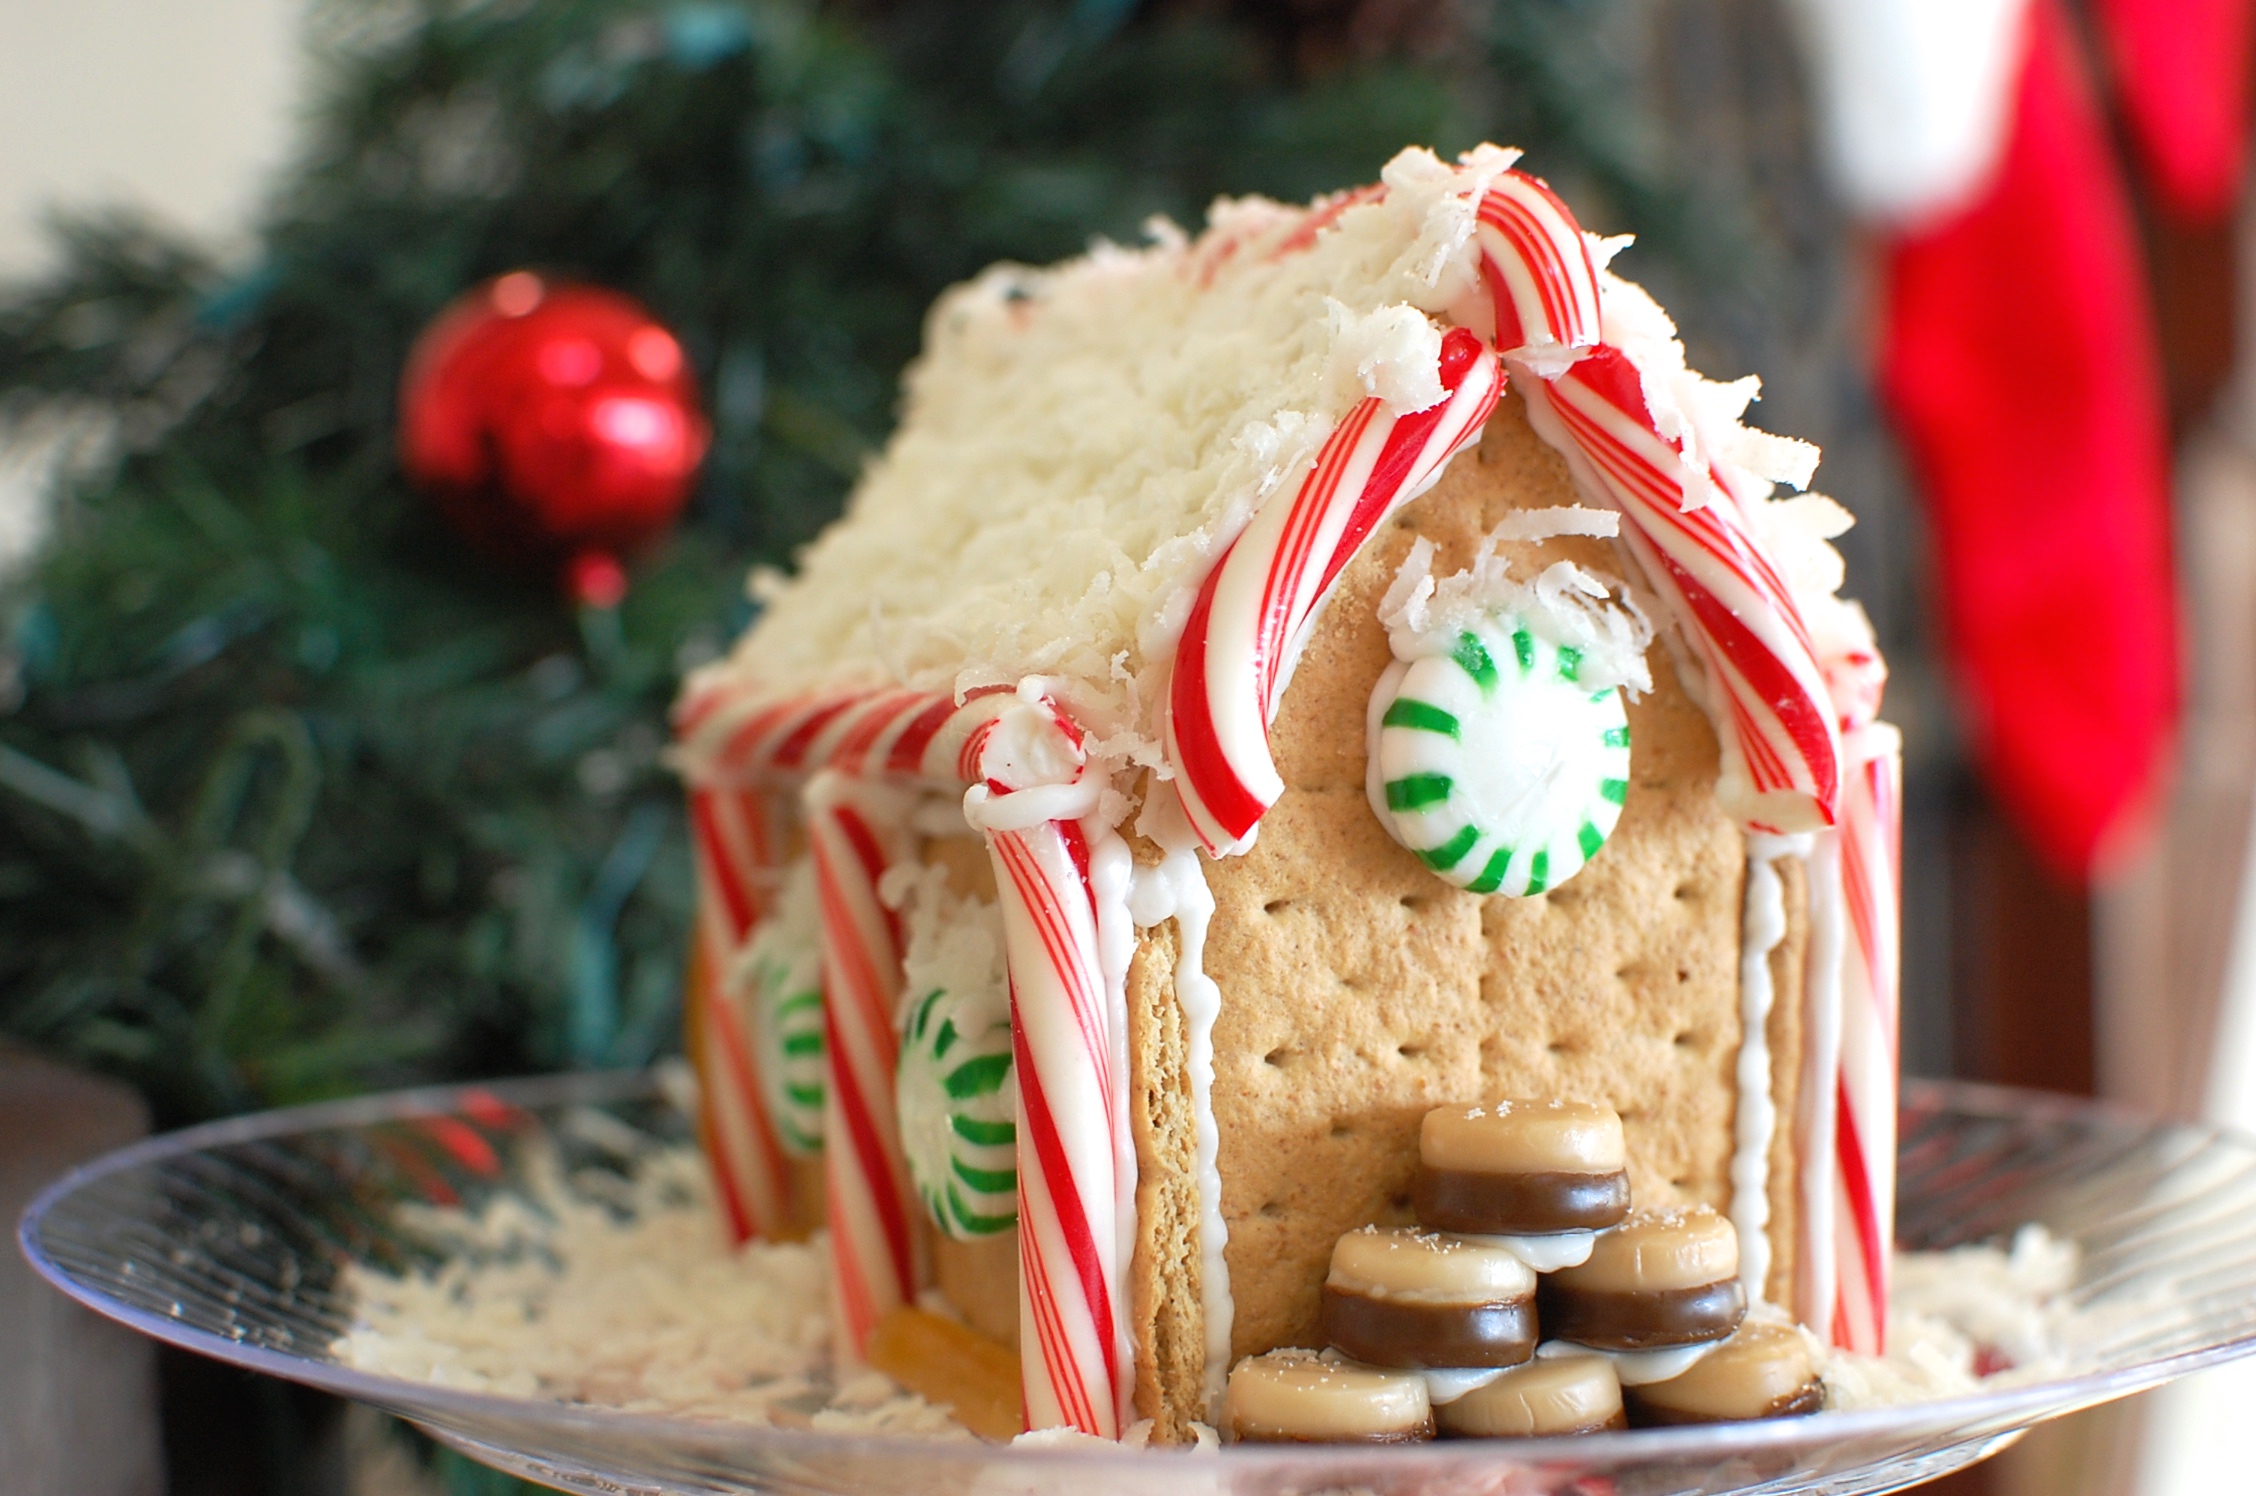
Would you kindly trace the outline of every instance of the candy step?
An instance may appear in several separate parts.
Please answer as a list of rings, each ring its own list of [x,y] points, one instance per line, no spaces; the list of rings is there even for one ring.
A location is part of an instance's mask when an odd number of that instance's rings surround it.
[[[1623,1392],[1610,1362],[1596,1355],[1540,1360],[1512,1369],[1436,1409],[1437,1426],[1444,1437],[1554,1437],[1626,1427]]]
[[[1631,1206],[1620,1117],[1609,1107],[1577,1102],[1505,1100],[1486,1104],[1448,1106],[1430,1110],[1420,1122],[1420,1164],[1413,1181],[1413,1207],[1421,1224],[1431,1229],[1482,1235],[1535,1236],[1603,1229],[1621,1222]]]
[[[1422,1226],[1461,1234],[1538,1236],[1602,1229],[1620,1221],[1630,1206],[1627,1176],[1559,1173],[1499,1174],[1420,1169],[1413,1180],[1412,1208]]]
[[[1407,1228],[1384,1230],[1367,1227],[1338,1237],[1322,1293],[1325,1334],[1330,1344],[1356,1360],[1395,1368],[1483,1368],[1518,1365],[1532,1356],[1536,1341],[1535,1274],[1513,1254],[1500,1247]]]
[[[1337,1290],[1327,1285],[1323,1291],[1323,1325],[1327,1342],[1347,1356],[1370,1364],[1403,1369],[1463,1369],[1518,1366],[1532,1358],[1537,1340],[1537,1315],[1533,1296],[1511,1303],[1454,1305],[1399,1301]]]
[[[1603,1350],[1641,1351],[1713,1341],[1731,1333],[1746,1312],[1744,1291],[1737,1279],[1688,1289],[1614,1293],[1579,1293],[1546,1285],[1540,1296],[1540,1317],[1546,1335]]]
[[[1420,1161],[1435,1169],[1509,1174],[1540,1172],[1612,1174],[1625,1167],[1626,1139],[1619,1116],[1610,1106],[1576,1101],[1507,1099],[1490,1102],[1436,1107],[1425,1113],[1420,1126]]]
[[[1746,1312],[1745,1292],[1738,1278],[1737,1237],[1729,1221],[1704,1205],[1632,1212],[1620,1225],[1598,1236],[1586,1261],[1546,1276],[1540,1292],[1540,1315],[1546,1335],[1607,1350],[1643,1351],[1720,1339],[1736,1328]]]
[[[1765,1322],[1748,1324],[1678,1377],[1632,1389],[1626,1396],[1632,1421],[1642,1426],[1741,1421],[1807,1415],[1821,1409],[1824,1391],[1806,1340],[1798,1328]]]
[[[1517,1301],[1534,1293],[1536,1275],[1508,1251],[1488,1244],[1421,1229],[1365,1227],[1342,1234],[1335,1242],[1326,1286],[1390,1298],[1459,1305]]]
[[[1241,1360],[1229,1375],[1222,1422],[1228,1436],[1246,1442],[1311,1443],[1321,1442],[1392,1443],[1423,1441],[1433,1437],[1435,1424],[1426,1382],[1418,1373],[1383,1369],[1327,1357],[1303,1349],[1287,1349]]]

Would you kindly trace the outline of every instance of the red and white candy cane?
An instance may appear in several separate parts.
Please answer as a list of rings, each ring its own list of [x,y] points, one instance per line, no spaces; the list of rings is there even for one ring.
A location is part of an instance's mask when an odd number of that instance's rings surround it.
[[[1834,1298],[1830,1339],[1837,1345],[1876,1356],[1885,1352],[1893,1211],[1898,1059],[1901,740],[1893,727],[1876,723],[1855,731],[1845,744],[1851,766],[1844,783],[1838,832],[1843,926],[1835,1145]]]
[[[840,1355],[858,1361],[870,1333],[884,1313],[914,1300],[921,1278],[915,1211],[919,1209],[898,1136],[894,1082],[898,1044],[894,1018],[901,982],[901,933],[897,917],[878,897],[878,881],[901,854],[896,842],[907,810],[907,791],[825,769],[808,782],[802,796],[820,904],[825,1025],[824,1168]]]
[[[895,688],[852,688],[772,698],[716,674],[690,688],[675,711],[697,863],[697,976],[688,993],[698,1042],[690,1053],[699,1085],[699,1125],[723,1218],[735,1242],[774,1234],[785,1212],[787,1166],[758,1076],[758,1058],[744,1035],[744,1015],[729,993],[729,973],[771,895],[781,853],[776,845],[775,783],[826,765],[855,773],[958,784],[974,776],[979,738],[1012,696],[1007,687],[980,690],[960,706],[951,697]]]
[[[1689,490],[1701,476],[1691,472],[1679,446],[1655,430],[1636,367],[1619,349],[1603,345],[1557,376],[1523,390],[1538,433],[1563,452],[1584,488],[1624,514],[1623,538],[1708,669],[1723,756],[1716,797],[1725,810],[1751,830],[1780,833],[1815,830],[1834,824],[1842,777],[1838,729],[1827,684],[1797,604],[1738,502],[1720,480],[1712,480],[1704,497]]]
[[[745,1018],[728,977],[770,894],[776,864],[766,793],[708,785],[691,788],[689,815],[697,873],[698,899],[687,1001],[691,1018],[690,1060],[699,1078],[698,1125],[724,1223],[735,1243],[774,1232],[787,1211],[787,1165],[759,1086],[756,1057],[744,1035]]]
[[[766,1107],[743,1012],[725,977],[735,953],[715,942],[706,919],[700,918],[694,931],[685,988],[688,1058],[698,1078],[696,1125],[723,1224],[734,1244],[773,1234],[788,1213],[788,1164]],[[710,896],[700,888],[700,904]]]
[[[1527,360],[1540,367],[1575,357],[1600,342],[1600,299],[1595,266],[1586,238],[1569,210],[1541,179],[1507,170],[1490,186],[1477,209],[1478,266],[1491,324],[1489,342],[1503,357]]]
[[[1433,482],[1451,457],[1476,438],[1503,390],[1503,373],[1494,356],[1472,333],[1452,328],[1441,342],[1440,375],[1447,398],[1423,411],[1394,416],[1374,397],[1360,402],[1331,434],[1291,502],[1264,504],[1201,586],[1179,642],[1164,733],[1177,789],[1192,826],[1208,849],[1220,855],[1240,845],[1284,789],[1266,740],[1304,630],[1339,574],[1381,520]]]
[[[1098,945],[1098,919],[1090,877],[1090,848],[1079,822],[1051,819],[1022,829],[990,828],[988,834],[1008,948],[1018,1104],[1021,1366],[1027,1428],[1067,1427],[1116,1439],[1132,1416],[1133,1360],[1119,1210],[1126,1193],[1119,1169],[1133,1157],[1118,1063],[1124,1036],[1116,1032]]]
[[[859,775],[957,785],[975,776],[980,742],[996,717],[1014,698],[1009,686],[975,690],[962,705],[946,696],[883,687],[765,696],[720,676],[694,685],[675,713],[700,887],[698,916],[692,1059],[700,1080],[700,1124],[723,1218],[736,1242],[775,1233],[788,1206],[788,1175],[739,1009],[726,978],[771,896],[779,861],[775,800],[780,786],[824,766]]]
[[[684,774],[693,785],[768,785],[826,768],[859,776],[920,781],[936,786],[959,786],[979,779],[977,760],[986,732],[1017,698],[1015,686],[975,687],[960,704],[949,695],[896,688],[840,688],[770,697],[715,684],[690,697],[676,719]]]
[[[900,981],[898,924],[876,897],[876,882],[897,852],[889,840],[903,817],[903,782],[938,787],[976,783],[1005,918],[1021,1094],[1022,1354],[1030,1427],[1063,1425],[1117,1438],[1129,1411],[1132,1382],[1120,1211],[1132,1185],[1121,1173],[1132,1152],[1099,945],[1082,818],[1094,809],[1098,786],[1086,780],[1079,731],[1036,689],[989,688],[966,699],[870,689],[773,699],[692,696],[682,712],[685,769],[698,784],[770,784],[820,766],[802,795],[823,909],[827,1058],[825,1165],[842,1351],[854,1356],[883,1312],[912,1298],[918,1279],[911,1193],[893,1119],[894,1003]]]

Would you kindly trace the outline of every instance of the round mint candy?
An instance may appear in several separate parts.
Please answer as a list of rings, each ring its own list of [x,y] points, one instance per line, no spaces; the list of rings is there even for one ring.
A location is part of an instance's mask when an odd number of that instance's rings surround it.
[[[750,1034],[764,1101],[782,1147],[793,1157],[812,1157],[822,1148],[825,1037],[819,944],[799,937],[781,921],[768,921],[757,930],[746,951]]]
[[[909,1015],[896,1077],[896,1102],[901,1138],[911,1177],[933,1220],[945,1234],[960,1241],[1010,1230],[1017,1221],[1016,1093],[1007,998],[1000,992],[967,995],[936,987],[919,1000]]]
[[[1473,893],[1530,896],[1556,886],[1581,869],[1615,827],[1627,793],[1630,736],[1621,693],[1614,686],[1595,690],[1577,679],[1582,657],[1506,615],[1460,631],[1433,653],[1389,667],[1374,693],[1371,749],[1376,807],[1393,836],[1444,879]]]

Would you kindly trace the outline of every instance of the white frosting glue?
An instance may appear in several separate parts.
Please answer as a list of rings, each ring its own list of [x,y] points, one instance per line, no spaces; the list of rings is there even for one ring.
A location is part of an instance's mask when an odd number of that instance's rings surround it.
[[[1692,1345],[1658,1350],[1628,1352],[1603,1350],[1564,1340],[1545,1341],[1539,1346],[1535,1354],[1542,1359],[1558,1359],[1579,1356],[1600,1356],[1612,1362],[1620,1384],[1626,1387],[1641,1386],[1668,1380],[1680,1375],[1723,1343],[1722,1338]]]
[[[1427,1384],[1430,1403],[1437,1406],[1453,1403],[1469,1393],[1494,1381],[1512,1368],[1493,1368],[1441,1369],[1424,1369],[1421,1374]]]
[[[1763,1302],[1772,1254],[1770,1241],[1769,1156],[1778,1125],[1767,1028],[1776,997],[1770,958],[1787,933],[1783,886],[1774,864],[1778,858],[1797,855],[1802,847],[1794,839],[1752,834],[1748,837],[1740,980],[1742,1036],[1735,1067],[1736,1101],[1729,1215],[1738,1240],[1742,1280],[1750,1304]]]
[[[1465,1239],[1496,1247],[1508,1252],[1533,1271],[1543,1273],[1579,1265],[1586,1261],[1593,1250],[1596,1232],[1584,1230],[1537,1235],[1465,1234]]]
[[[1229,1368],[1234,1304],[1225,1252],[1229,1232],[1221,1212],[1221,1180],[1218,1167],[1219,1136],[1212,1105],[1214,1070],[1213,1029],[1221,1003],[1220,987],[1204,972],[1203,951],[1215,905],[1195,849],[1178,845],[1155,867],[1136,867],[1128,904],[1136,925],[1149,928],[1172,916],[1176,922],[1179,947],[1175,970],[1176,997],[1184,1018],[1186,1062],[1193,1115],[1205,1356],[1203,1390],[1209,1419],[1218,1417]]]

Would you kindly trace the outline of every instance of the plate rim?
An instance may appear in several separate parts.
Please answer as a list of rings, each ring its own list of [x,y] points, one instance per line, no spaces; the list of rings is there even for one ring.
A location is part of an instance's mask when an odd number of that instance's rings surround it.
[[[1029,1447],[891,1433],[855,1434],[627,1411],[449,1387],[251,1345],[115,1299],[78,1279],[45,1251],[41,1224],[69,1195],[111,1175],[195,1152],[308,1132],[456,1113],[473,1095],[523,1107],[661,1099],[668,1089],[665,1065],[640,1070],[598,1070],[425,1086],[257,1112],[157,1134],[78,1165],[38,1190],[16,1224],[15,1243],[38,1276],[75,1303],[163,1344],[456,1430],[466,1417],[549,1428],[577,1439],[612,1437],[724,1445],[748,1455],[818,1458],[842,1453],[977,1465],[1060,1463],[1084,1470],[1180,1453],[1227,1459],[1238,1467],[1296,1466],[1308,1457],[1297,1447],[1240,1444],[1202,1451],[1070,1444]],[[1890,1407],[1823,1413],[1811,1418],[1609,1432],[1551,1438],[1445,1441],[1384,1451],[1389,1466],[1456,1465],[1477,1454],[1610,1464],[1723,1459],[1801,1444],[1949,1430],[1952,1444],[1993,1437],[2256,1353],[2256,1329],[2239,1338],[2114,1370]],[[1986,1083],[1906,1077],[1899,1096],[1900,1110],[2168,1130],[2237,1148],[2256,1165],[2256,1141],[2234,1129],[2155,1116],[2122,1104]]]

